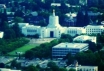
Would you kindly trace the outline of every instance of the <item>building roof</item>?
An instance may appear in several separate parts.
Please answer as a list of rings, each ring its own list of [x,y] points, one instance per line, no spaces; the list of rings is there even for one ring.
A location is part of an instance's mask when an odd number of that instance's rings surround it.
[[[82,48],[87,45],[89,44],[85,43],[69,43],[65,42],[67,43],[61,43],[53,47],[54,48],[66,48],[64,47],[69,48],[73,48],[71,49],[76,48],[74,49],[78,48],[78,49]]]
[[[37,26],[26,24],[27,25],[23,27],[30,28],[40,28],[40,26]]]
[[[88,40],[92,41],[92,42],[96,43],[96,37],[94,36],[82,35],[76,37],[72,40],[75,41],[83,41],[81,42]]]
[[[104,28],[103,25],[87,25],[86,28],[97,28],[95,29],[100,28]]]
[[[5,68],[0,68],[0,71],[22,71],[20,70],[13,70]]]

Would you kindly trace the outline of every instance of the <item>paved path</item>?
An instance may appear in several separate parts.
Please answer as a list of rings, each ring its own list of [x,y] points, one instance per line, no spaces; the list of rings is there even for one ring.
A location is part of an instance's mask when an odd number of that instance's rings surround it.
[[[28,42],[32,44],[33,43],[38,43],[39,44],[49,42],[57,38],[41,38],[39,39],[30,39],[30,42]]]

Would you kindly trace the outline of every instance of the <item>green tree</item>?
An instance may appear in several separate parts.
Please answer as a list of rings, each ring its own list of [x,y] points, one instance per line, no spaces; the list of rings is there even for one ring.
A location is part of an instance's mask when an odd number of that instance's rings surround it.
[[[90,21],[88,14],[88,11],[85,11],[84,20],[84,26],[85,26],[89,25],[89,21]]]
[[[27,67],[26,71],[39,71],[35,66],[31,65]]]
[[[24,56],[29,59],[32,59],[34,56],[34,51],[32,50],[30,50],[26,52]]]
[[[72,68],[70,69],[68,70],[70,71],[76,71],[76,70]]]
[[[79,11],[77,14],[76,21],[76,25],[77,27],[81,27],[85,26],[84,23],[84,16],[82,12],[83,11]]]
[[[21,17],[15,17],[14,20],[15,23],[20,23],[24,22],[24,19]]]
[[[37,39],[39,38],[39,34],[35,34],[33,37]]]
[[[61,34],[61,38],[58,40],[61,42],[72,42],[73,40],[71,35],[67,34]]]
[[[17,38],[21,37],[21,33],[22,35],[21,30],[19,27],[18,23],[15,23],[12,28],[15,32],[15,34]]]
[[[97,50],[96,45],[95,43],[88,40],[84,42],[89,44],[89,50],[90,50],[94,52]]]
[[[45,21],[46,20],[40,20],[42,21],[39,21],[38,25],[43,27],[48,25],[47,24]]]
[[[59,67],[53,62],[50,62],[46,65],[52,69],[52,71],[59,71]]]
[[[79,63],[83,65],[95,65],[95,64],[97,60],[97,59],[94,53],[89,53],[79,52],[81,53],[77,53],[75,56],[75,59],[78,60]]]
[[[75,59],[74,58],[71,54],[72,53],[68,53],[65,58],[66,59],[68,59],[67,64],[68,65],[69,65],[73,63]]]
[[[16,37],[15,31],[12,29],[5,29],[4,34],[5,32],[4,37],[4,39],[12,39]]]
[[[16,66],[17,63],[16,60],[13,60],[11,63],[12,68],[13,67]]]
[[[65,68],[60,68],[59,71],[67,71],[67,69]]]

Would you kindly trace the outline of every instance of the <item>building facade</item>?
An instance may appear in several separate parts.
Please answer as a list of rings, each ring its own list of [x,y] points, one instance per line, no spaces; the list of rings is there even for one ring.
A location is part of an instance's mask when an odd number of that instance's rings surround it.
[[[20,70],[16,70],[4,68],[0,68],[0,71],[22,71]]]
[[[83,42],[88,40],[92,42],[96,43],[96,37],[94,36],[82,35],[76,37],[72,40],[75,42]]]
[[[50,16],[49,17],[49,24],[45,27],[31,25],[27,24],[23,27],[22,28],[22,32],[25,36],[39,34],[41,38],[48,38],[46,37],[50,38],[48,37],[55,38],[60,38],[60,37],[62,33],[69,34],[72,36],[75,36],[76,34],[80,34],[78,35],[85,33],[85,29],[82,27],[62,27],[59,23],[59,17],[55,15],[55,11],[52,12],[54,13]]]
[[[74,69],[77,71],[98,71],[98,66],[86,66],[78,65],[78,62],[76,60],[74,63],[66,67],[67,70]]]
[[[70,54],[74,55],[79,52],[86,51],[88,50],[88,44],[86,43],[61,43],[53,47],[52,48],[52,57],[55,58],[61,58],[65,57],[68,53],[72,53]]]
[[[86,33],[87,34],[89,35],[94,34],[101,34],[104,30],[104,26],[102,25],[88,25],[85,27]]]

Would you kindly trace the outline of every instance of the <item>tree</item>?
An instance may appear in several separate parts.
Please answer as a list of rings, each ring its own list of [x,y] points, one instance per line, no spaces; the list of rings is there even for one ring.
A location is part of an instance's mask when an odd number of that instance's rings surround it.
[[[63,42],[61,41],[68,42],[72,42],[73,41],[72,36],[71,36],[68,34],[61,34],[61,37],[59,41]]]
[[[6,22],[8,21],[7,18],[6,8],[5,10],[4,8],[4,13],[0,13],[0,31],[4,31],[5,24],[8,24]]]
[[[101,43],[97,43],[96,46],[96,48],[99,52],[103,47],[103,45]]]
[[[21,11],[23,10],[17,10],[14,15],[16,17],[23,17],[24,15],[25,14]]]
[[[68,3],[71,5],[78,5],[79,4],[79,0],[68,0]]]
[[[79,63],[83,65],[95,65],[97,60],[97,58],[94,53],[90,53],[92,52],[88,53],[84,52],[86,53],[82,52],[79,52],[81,53],[77,53],[75,56],[75,59],[78,60]]]
[[[25,58],[32,59],[34,56],[34,51],[32,50],[30,50],[25,53]]]
[[[89,21],[90,21],[88,14],[88,11],[85,11],[84,20],[84,26],[85,26],[89,25]]]
[[[19,27],[18,23],[15,23],[12,28],[14,31],[17,38],[21,37],[22,33],[21,34],[21,29]]]
[[[99,50],[99,54],[102,60],[104,60],[104,50],[101,50],[100,52]]]
[[[73,63],[75,59],[74,58],[71,54],[72,53],[68,53],[65,58],[66,59],[68,59],[67,64],[68,65],[69,65]]]
[[[39,71],[35,66],[31,65],[27,67],[26,71]]]
[[[16,37],[15,31],[12,29],[5,29],[4,34],[5,32],[4,37],[6,39],[12,39]]]
[[[67,71],[67,69],[65,68],[60,68],[59,71]]]
[[[24,21],[25,20],[21,17],[15,17],[14,20],[15,23],[23,23]]]
[[[39,21],[38,25],[43,27],[48,25],[47,24],[45,21],[46,20],[40,20],[42,21]]]
[[[68,70],[70,71],[76,71],[76,70],[72,68],[70,69]]]
[[[50,62],[46,65],[52,69],[52,71],[59,71],[59,67],[53,62]]]
[[[16,59],[15,61],[14,59],[11,63],[11,67],[14,67],[12,68],[16,67],[17,63]]]
[[[84,16],[82,11],[79,11],[77,14],[76,20],[77,18],[76,22],[76,26],[79,27],[83,27],[84,25]]]
[[[35,34],[33,37],[37,39],[39,38],[39,34]]]
[[[4,63],[0,63],[0,68],[4,68],[5,66],[5,64]]]
[[[84,42],[87,43],[88,43],[89,47],[89,51],[90,50],[94,52],[97,50],[96,47],[95,43],[88,40]]]

